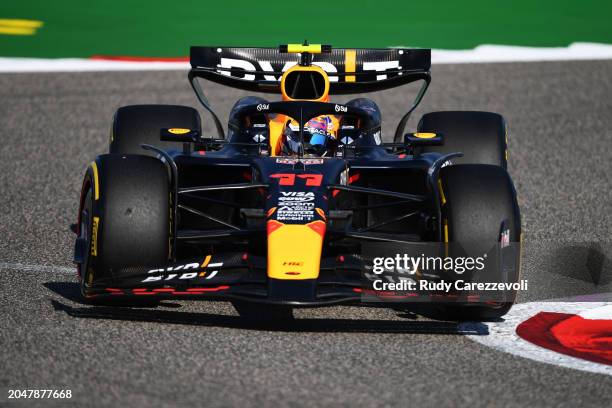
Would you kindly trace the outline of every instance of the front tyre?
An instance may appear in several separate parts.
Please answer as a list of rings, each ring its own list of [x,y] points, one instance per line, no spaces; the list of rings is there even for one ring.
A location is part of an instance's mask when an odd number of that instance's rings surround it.
[[[165,265],[169,259],[171,222],[169,199],[169,184],[167,170],[162,162],[150,157],[135,155],[101,155],[88,168],[84,180],[80,206],[76,248],[78,253],[76,257],[82,294],[87,298],[92,296],[93,287],[101,283],[111,285],[121,282],[121,269],[149,265]]]
[[[500,244],[503,239],[511,243],[520,243],[521,231],[520,214],[515,190],[511,179],[506,170],[499,166],[489,165],[468,164],[443,167],[440,176],[442,192],[442,220],[444,241],[449,243],[450,249],[460,247],[461,255],[475,258],[481,256]],[[485,302],[448,304],[443,307],[446,317],[457,320],[474,320],[479,321],[497,319],[508,312],[514,301],[513,296],[510,301],[500,302]],[[514,245],[511,255],[513,268],[505,268],[498,265],[483,270],[477,280],[483,282],[504,282],[513,283],[519,281],[519,245]],[[456,256],[457,252],[450,255]]]
[[[462,152],[464,157],[452,158],[453,164],[491,164],[507,168],[507,155],[506,126],[504,118],[499,114],[490,112],[472,111],[443,111],[439,112],[431,112],[424,115],[418,123],[418,132],[435,132],[444,134],[444,146],[428,146],[420,148],[421,152],[437,152],[443,154]]]
[[[109,153],[126,154],[135,154],[156,157],[157,153],[143,149],[141,144],[148,144],[166,150],[172,149],[181,151],[183,143],[179,142],[160,141],[160,131],[164,128],[183,128],[201,131],[201,120],[198,112],[191,107],[176,105],[130,105],[119,108],[114,115],[111,131],[111,139],[109,147]]]

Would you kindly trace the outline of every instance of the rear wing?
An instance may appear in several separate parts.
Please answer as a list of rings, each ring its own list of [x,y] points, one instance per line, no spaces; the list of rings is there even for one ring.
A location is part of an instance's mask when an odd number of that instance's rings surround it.
[[[319,66],[328,73],[330,85],[329,94],[355,94],[385,90],[421,80],[423,84],[411,106],[399,122],[395,132],[394,141],[401,140],[402,133],[410,116],[422,99],[430,83],[431,49],[392,48],[378,49],[348,49],[338,48],[332,49],[327,48],[325,52],[312,54],[312,64]],[[190,59],[191,69],[188,75],[189,81],[203,107],[211,113],[220,139],[225,137],[223,126],[210,104],[197,80],[201,78],[227,86],[253,92],[280,94],[280,80],[283,72],[300,62],[301,55],[294,52],[287,53],[286,46],[271,48],[256,47],[252,48],[192,46],[190,50]]]
[[[429,81],[429,72],[431,65],[431,51],[427,49],[393,48],[387,49],[349,49],[335,48],[329,52],[313,55],[312,63],[319,66],[328,73],[330,84],[330,94],[351,94],[378,91],[395,87],[419,80]],[[228,86],[253,92],[280,93],[280,78],[283,72],[300,61],[300,55],[293,53],[281,53],[278,48],[247,48],[191,46],[190,59],[191,66],[190,77],[199,77]]]

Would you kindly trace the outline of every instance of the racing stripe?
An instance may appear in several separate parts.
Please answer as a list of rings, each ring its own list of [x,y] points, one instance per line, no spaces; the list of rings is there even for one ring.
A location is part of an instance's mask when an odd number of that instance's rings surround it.
[[[345,52],[345,72],[347,73],[356,71],[356,50],[352,49],[347,49]],[[345,78],[345,82],[355,82],[357,78],[353,75],[346,75]]]

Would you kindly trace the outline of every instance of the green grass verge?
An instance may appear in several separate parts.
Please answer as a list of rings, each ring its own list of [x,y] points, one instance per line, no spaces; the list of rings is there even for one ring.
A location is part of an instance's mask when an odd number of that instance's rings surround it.
[[[324,42],[339,47],[382,47],[398,45],[453,49],[469,49],[483,43],[534,46],[565,46],[573,42],[593,42],[612,43],[612,2],[608,0],[507,1],[491,0],[454,0],[386,2],[382,1],[310,0],[299,2],[271,0],[262,2],[241,0],[208,2],[204,0],[169,1],[165,0],[132,1],[104,0],[89,2],[73,0],[43,1],[39,0],[6,1],[0,3],[0,19],[13,18],[41,20],[45,24],[33,36],[0,35],[0,55],[30,57],[88,57],[92,55],[165,56],[186,56],[190,45],[217,45],[272,46],[288,42],[300,42],[307,37],[312,43]]]

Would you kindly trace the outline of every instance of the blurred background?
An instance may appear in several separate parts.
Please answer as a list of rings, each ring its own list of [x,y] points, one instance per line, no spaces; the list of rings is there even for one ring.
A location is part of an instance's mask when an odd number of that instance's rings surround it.
[[[209,2],[198,0],[167,1],[163,0],[132,1],[106,0],[87,2],[80,0],[43,1],[39,0],[0,1],[0,56],[52,58],[107,56],[163,57],[170,58],[188,56],[188,45],[253,46],[274,46],[280,43],[308,41],[315,43],[329,43],[337,47],[374,47],[407,46],[441,49],[470,49],[482,44],[515,45],[541,47],[564,47],[575,42],[612,43],[612,2],[608,0],[507,1],[495,0],[454,0],[386,2],[377,1],[313,0],[298,2],[271,0],[264,2],[237,0],[229,2]]]

